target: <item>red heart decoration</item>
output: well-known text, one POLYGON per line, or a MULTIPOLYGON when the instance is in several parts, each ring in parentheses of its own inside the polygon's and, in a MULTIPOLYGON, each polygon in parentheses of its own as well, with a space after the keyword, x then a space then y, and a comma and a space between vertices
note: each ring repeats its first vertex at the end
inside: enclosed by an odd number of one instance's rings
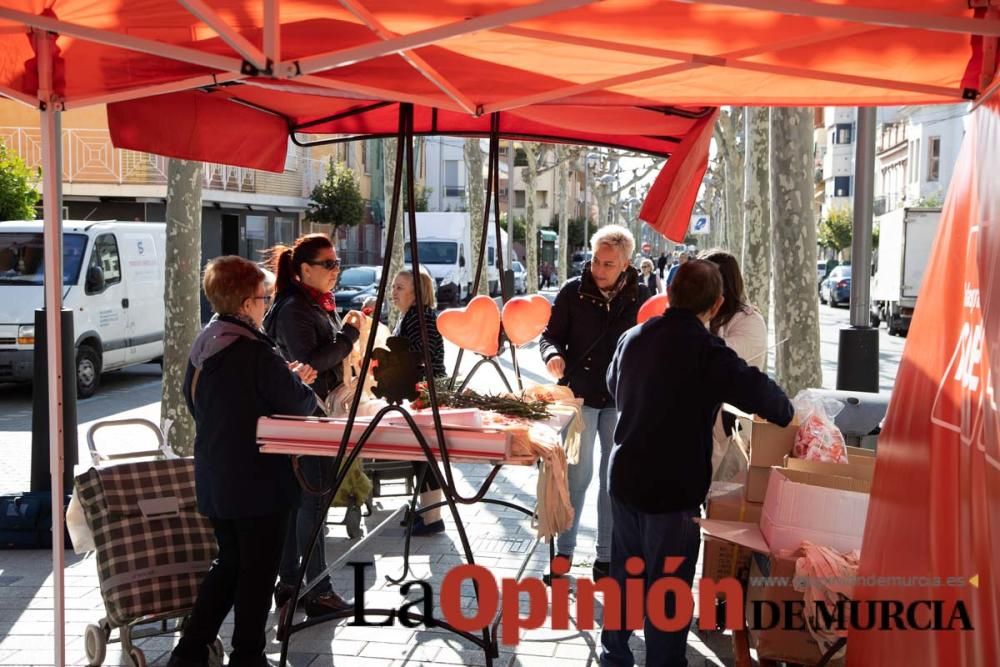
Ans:
POLYGON ((669 306, 669 300, 667 294, 663 293, 650 298, 642 305, 637 315, 637 324, 641 324, 652 317, 663 315, 665 311, 669 306))
POLYGON ((551 313, 552 308, 550 302, 543 296, 536 294, 528 296, 512 298, 503 306, 502 317, 503 326, 509 340, 516 346, 521 346, 531 341, 541 334, 547 326, 551 313))
POLYGON ((491 357, 498 353, 500 324, 500 311, 495 301, 487 296, 480 295, 473 298, 466 307, 445 310, 437 316, 437 327, 442 336, 450 342, 466 350, 491 357))

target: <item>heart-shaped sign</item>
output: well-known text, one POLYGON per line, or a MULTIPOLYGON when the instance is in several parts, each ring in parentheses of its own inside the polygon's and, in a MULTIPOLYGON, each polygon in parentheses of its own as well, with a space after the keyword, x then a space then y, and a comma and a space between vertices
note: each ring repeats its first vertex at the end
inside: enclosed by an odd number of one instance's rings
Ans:
POLYGON ((637 324, 641 324, 652 317, 663 315, 665 311, 669 306, 669 300, 667 294, 659 294, 648 299, 641 307, 637 315, 637 324))
POLYGON ((503 326, 509 340, 516 346, 521 346, 531 341, 541 334, 547 326, 552 310, 550 302, 543 296, 537 294, 529 296, 512 298, 503 306, 502 317, 503 326))
POLYGON ((445 310, 437 316, 437 327, 442 336, 450 342, 466 350, 490 357, 495 356, 498 352, 500 324, 500 311, 495 301, 487 296, 480 295, 473 298, 466 307, 445 310))

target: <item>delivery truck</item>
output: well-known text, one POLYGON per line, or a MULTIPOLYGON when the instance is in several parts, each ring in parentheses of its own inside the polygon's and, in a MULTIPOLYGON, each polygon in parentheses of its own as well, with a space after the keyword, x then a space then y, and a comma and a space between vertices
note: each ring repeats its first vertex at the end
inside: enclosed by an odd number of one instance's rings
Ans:
POLYGON ((894 210, 879 217, 879 243, 876 258, 876 266, 871 289, 871 326, 878 326, 881 321, 885 322, 890 335, 906 335, 916 307, 917 298, 940 220, 941 208, 904 207, 894 210))

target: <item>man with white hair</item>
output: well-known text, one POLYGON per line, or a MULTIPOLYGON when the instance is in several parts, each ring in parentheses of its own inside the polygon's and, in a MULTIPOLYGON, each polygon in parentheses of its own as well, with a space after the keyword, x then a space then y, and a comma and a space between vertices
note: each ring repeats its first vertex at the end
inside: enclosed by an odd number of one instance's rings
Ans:
POLYGON ((634 237, 625 227, 609 224, 599 229, 591 238, 592 259, 584 265, 582 275, 568 280, 561 288, 555 300, 549 323, 541 338, 540 351, 550 373, 562 384, 568 385, 577 397, 584 400, 583 415, 586 427, 581 437, 579 461, 569 467, 568 482, 571 502, 575 513, 573 526, 557 537, 556 552, 571 561, 575 550, 581 513, 594 468, 594 445, 599 435, 600 447, 597 543, 593 574, 595 580, 608 575, 611 555, 612 520, 607 484, 608 461, 614 442, 617 413, 606 383, 605 376, 617 342, 623 332, 635 325, 639 308, 650 295, 646 286, 640 284, 637 271, 629 263, 635 249, 634 237))

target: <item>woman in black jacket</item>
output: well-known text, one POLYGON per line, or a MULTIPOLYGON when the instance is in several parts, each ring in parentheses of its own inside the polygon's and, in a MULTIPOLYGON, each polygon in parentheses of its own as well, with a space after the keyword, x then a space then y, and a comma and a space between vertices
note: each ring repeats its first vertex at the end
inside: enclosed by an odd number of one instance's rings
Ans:
POLYGON ((196 494, 199 511, 210 518, 219 546, 218 556, 204 580, 187 626, 169 661, 170 667, 208 666, 208 646, 213 642, 226 615, 235 607, 235 621, 229 665, 265 666, 265 627, 287 526, 300 494, 288 457, 260 454, 256 442, 257 419, 270 414, 311 415, 317 407, 316 396, 305 383, 315 380, 315 370, 301 363, 288 364, 273 349, 275 344, 259 329, 270 297, 264 289, 264 274, 255 264, 239 257, 227 256, 210 261, 204 273, 204 291, 216 314, 197 338, 191 350, 184 386, 185 399, 197 426, 194 447, 196 494))
MULTIPOLYGON (((402 270, 397 273, 392 282, 390 299, 401 315, 393 335, 405 337, 409 341, 411 349, 418 355, 420 365, 424 363, 419 314, 417 309, 414 278, 412 270, 402 270)), ((443 339, 436 326, 435 299, 435 286, 433 278, 422 267, 420 275, 421 298, 424 308, 424 319, 432 366, 431 373, 424 372, 424 378, 430 381, 447 375, 443 339)), ((422 508, 441 501, 442 493, 439 483, 426 462, 413 465, 414 476, 418 481, 423 474, 424 479, 420 491, 419 503, 422 508)), ((439 507, 425 512, 415 518, 411 531, 412 536, 424 536, 443 532, 445 528, 439 507)))
MULTIPOLYGON (((337 311, 332 291, 340 274, 340 262, 329 238, 319 233, 300 237, 292 247, 278 246, 272 249, 271 258, 275 274, 275 303, 265 317, 265 330, 276 340, 283 355, 288 360, 297 359, 312 366, 318 372, 312 387, 321 401, 342 382, 342 363, 351 351, 360 334, 361 313, 351 311, 342 323, 337 311)), ((275 590, 275 604, 280 607, 289 600, 298 569, 314 528, 325 517, 328 507, 322 504, 322 496, 306 492, 294 523, 290 526, 279 573, 281 580, 275 590)), ((347 603, 333 591, 329 576, 325 576, 304 598, 304 609, 310 617, 347 609, 347 603)), ((303 457, 298 460, 303 475, 313 488, 327 487, 333 480, 332 460, 322 457, 303 457)), ((323 542, 319 539, 307 566, 307 582, 317 578, 327 569, 323 542)))

